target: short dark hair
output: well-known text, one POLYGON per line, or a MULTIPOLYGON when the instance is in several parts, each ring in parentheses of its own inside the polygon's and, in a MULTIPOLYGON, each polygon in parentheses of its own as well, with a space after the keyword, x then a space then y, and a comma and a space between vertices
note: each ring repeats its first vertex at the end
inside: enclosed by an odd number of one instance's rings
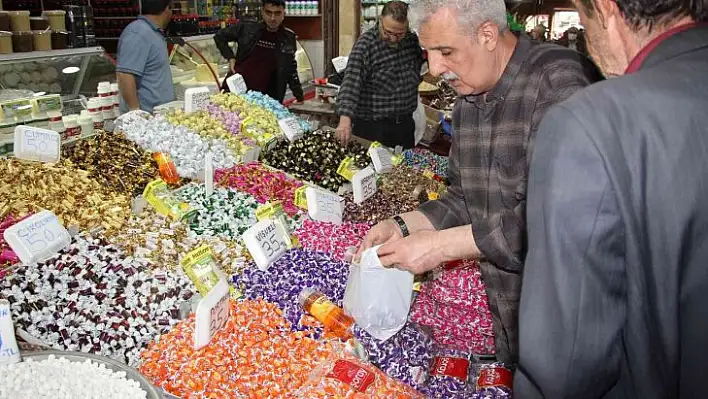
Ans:
POLYGON ((158 15, 165 11, 170 5, 171 0, 142 0, 141 13, 145 15, 158 15))
POLYGON ((264 6, 268 4, 275 6, 279 6, 286 7, 286 3, 285 0, 262 0, 262 6, 264 6))
MULTIPOLYGON (((656 27, 664 26, 685 17, 691 17, 699 21, 705 19, 708 12, 708 3, 704 0, 615 0, 615 1, 625 20, 634 30, 639 30, 644 29, 651 31, 656 27)), ((593 16, 595 11, 595 0, 580 0, 589 16, 593 16)))
POLYGON ((390 1, 384 5, 381 13, 381 17, 390 16, 394 21, 402 23, 407 21, 408 4, 402 1, 390 1))

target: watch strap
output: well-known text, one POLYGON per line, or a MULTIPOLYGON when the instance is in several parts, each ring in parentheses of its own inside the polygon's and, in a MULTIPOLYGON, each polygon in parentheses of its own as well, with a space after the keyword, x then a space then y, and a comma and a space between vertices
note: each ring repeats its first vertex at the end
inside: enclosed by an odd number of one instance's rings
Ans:
POLYGON ((406 237, 410 235, 410 233, 406 223, 405 222, 402 217, 401 217, 397 215, 392 218, 394 222, 396 222, 402 233, 403 237, 406 237))

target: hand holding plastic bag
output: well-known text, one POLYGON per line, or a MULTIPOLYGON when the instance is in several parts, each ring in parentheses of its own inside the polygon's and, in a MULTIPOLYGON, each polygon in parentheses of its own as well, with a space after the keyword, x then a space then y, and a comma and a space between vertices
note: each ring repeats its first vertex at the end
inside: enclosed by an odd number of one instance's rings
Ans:
POLYGON ((406 324, 411 304, 414 275, 408 272, 396 269, 388 269, 383 267, 377 255, 378 245, 367 250, 362 254, 360 264, 352 264, 348 280, 343 303, 345 312, 354 318, 357 324, 367 332, 377 339, 384 341, 396 334, 406 324))

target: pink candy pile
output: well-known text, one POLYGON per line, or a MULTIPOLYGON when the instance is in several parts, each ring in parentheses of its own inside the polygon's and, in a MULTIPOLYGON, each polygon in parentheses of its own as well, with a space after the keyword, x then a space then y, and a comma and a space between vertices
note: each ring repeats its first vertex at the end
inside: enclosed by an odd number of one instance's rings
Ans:
POLYGON ((493 354, 495 350, 493 328, 485 288, 478 263, 474 261, 463 261, 459 266, 443 270, 437 278, 424 284, 413 306, 411 317, 414 322, 431 329, 433 338, 436 343, 460 350, 477 354, 493 354))
POLYGON ((367 224, 345 222, 341 225, 337 225, 332 223, 318 222, 306 218, 301 228, 294 233, 302 247, 307 250, 327 253, 335 260, 344 260, 344 255, 348 247, 352 246, 358 247, 369 228, 367 224))
POLYGON ((238 164, 231 168, 217 170, 214 175, 215 182, 220 185, 233 188, 238 191, 250 193, 260 203, 265 203, 271 201, 280 201, 285 212, 291 216, 296 214, 299 210, 294 203, 294 194, 296 189, 302 186, 302 183, 294 179, 290 178, 281 172, 275 172, 264 167, 258 162, 252 162, 247 164, 238 164))
POLYGON ((0 278, 4 277, 6 273, 5 269, 15 263, 19 262, 19 259, 14 251, 10 248, 8 243, 4 240, 4 234, 5 230, 24 219, 30 215, 20 218, 14 216, 10 214, 0 221, 0 278))

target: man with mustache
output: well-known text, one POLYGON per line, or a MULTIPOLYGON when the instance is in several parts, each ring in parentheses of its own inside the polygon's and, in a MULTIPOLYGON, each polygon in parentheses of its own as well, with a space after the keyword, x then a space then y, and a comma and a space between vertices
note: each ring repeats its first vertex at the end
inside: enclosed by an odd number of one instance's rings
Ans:
POLYGON ((385 4, 376 27, 364 32, 354 46, 349 56, 343 81, 337 98, 337 113, 341 119, 335 133, 344 145, 350 140, 352 134, 373 141, 378 141, 389 147, 401 146, 406 149, 414 147, 414 136, 415 126, 413 115, 418 103, 418 87, 421 81, 421 68, 424 61, 423 53, 416 35, 409 31, 407 17, 408 5, 401 1, 392 1, 385 4))
POLYGON ((605 75, 616 77, 586 89, 549 111, 539 129, 530 174, 528 196, 529 253, 524 277, 520 316, 520 361, 514 385, 516 398, 621 398, 625 399, 708 398, 708 221, 708 157, 708 24, 696 23, 708 17, 708 0, 575 0, 590 53, 605 75))
POLYGON ((518 355, 518 307, 526 248, 525 210, 527 173, 537 127, 548 109, 599 78, 599 74, 590 61, 577 52, 551 44, 543 44, 522 35, 518 39, 508 28, 504 0, 419 0, 411 5, 411 19, 428 54, 430 73, 447 77, 460 96, 453 109, 453 135, 448 176, 451 185, 440 200, 427 202, 416 211, 403 214, 377 224, 367 235, 359 251, 383 243, 378 251, 382 264, 420 273, 433 269, 448 261, 462 259, 479 259, 493 320, 498 359, 513 365, 518 355))

